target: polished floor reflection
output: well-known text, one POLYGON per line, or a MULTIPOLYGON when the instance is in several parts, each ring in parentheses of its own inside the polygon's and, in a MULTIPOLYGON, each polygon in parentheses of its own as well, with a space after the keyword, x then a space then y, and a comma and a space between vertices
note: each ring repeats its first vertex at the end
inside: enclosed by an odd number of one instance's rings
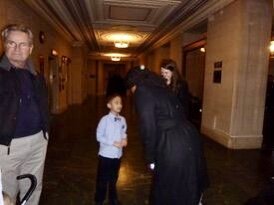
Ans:
MULTIPOLYGON (((65 113, 58 115, 52 117, 52 130, 45 167, 44 182, 44 187, 41 199, 41 205, 92 205, 94 192, 97 163, 97 158, 98 146, 95 137, 95 131, 99 118, 106 113, 105 103, 103 98, 89 98, 82 106, 71 106, 65 113)), ((240 150, 242 151, 229 150, 205 138, 205 153, 207 161, 211 184, 210 188, 204 193, 204 200, 206 205, 238 205, 243 204, 250 198, 255 196, 266 187, 269 179, 274 173, 274 157, 270 154, 266 155, 261 153, 260 150, 240 150)), ((143 205, 148 204, 148 200, 151 174, 146 168, 143 153, 143 148, 138 135, 137 117, 131 104, 131 99, 127 99, 122 114, 126 117, 128 124, 129 145, 124 152, 118 185, 119 195, 123 205, 143 205)))

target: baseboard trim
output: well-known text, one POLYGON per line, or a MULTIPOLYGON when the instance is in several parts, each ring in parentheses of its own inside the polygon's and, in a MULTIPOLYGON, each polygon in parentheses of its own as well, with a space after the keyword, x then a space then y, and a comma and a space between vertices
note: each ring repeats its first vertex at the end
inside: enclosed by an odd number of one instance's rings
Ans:
POLYGON ((262 144, 263 136, 261 135, 245 135, 233 136, 219 130, 215 130, 208 128, 204 126, 201 126, 201 133, 205 135, 211 139, 215 141, 228 148, 233 149, 257 149, 261 148, 262 144))

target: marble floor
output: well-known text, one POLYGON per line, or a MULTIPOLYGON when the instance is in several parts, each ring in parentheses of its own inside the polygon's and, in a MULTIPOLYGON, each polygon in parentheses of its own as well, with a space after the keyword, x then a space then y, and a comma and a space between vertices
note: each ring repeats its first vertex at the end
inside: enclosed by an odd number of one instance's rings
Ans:
MULTIPOLYGON (((46 161, 44 177, 44 185, 40 203, 42 205, 92 205, 94 192, 97 163, 97 157, 98 147, 95 136, 95 132, 98 121, 107 111, 105 107, 105 103, 103 98, 89 98, 80 106, 72 106, 65 112, 59 115, 52 116, 52 125, 50 139, 46 161)), ((256 196, 268 186, 270 177, 274 174, 274 156, 270 154, 264 154, 259 150, 230 150, 204 137, 204 145, 210 179, 210 186, 204 194, 204 205, 237 205, 244 204, 249 199, 256 196)), ((143 205, 148 204, 148 197, 150 185, 151 174, 146 168, 143 153, 143 148, 138 135, 138 127, 136 114, 131 104, 132 99, 127 99, 122 114, 126 117, 128 124, 128 129, 129 143, 127 148, 125 149, 118 183, 119 196, 123 205, 143 205)))

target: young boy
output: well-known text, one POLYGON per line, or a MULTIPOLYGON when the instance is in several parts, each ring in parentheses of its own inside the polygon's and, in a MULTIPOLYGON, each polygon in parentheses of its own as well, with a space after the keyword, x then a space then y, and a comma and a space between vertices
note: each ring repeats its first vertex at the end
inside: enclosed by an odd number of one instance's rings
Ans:
POLYGON ((121 96, 117 94, 112 94, 107 99, 107 106, 110 110, 109 114, 102 117, 97 127, 97 140, 100 144, 99 153, 99 158, 97 174, 96 188, 95 199, 96 205, 103 205, 103 203, 106 198, 107 188, 108 190, 109 205, 119 205, 116 188, 116 183, 118 179, 118 175, 119 171, 122 153, 122 148, 127 146, 127 136, 126 131, 127 127, 125 118, 118 114, 122 111, 122 101, 121 96))

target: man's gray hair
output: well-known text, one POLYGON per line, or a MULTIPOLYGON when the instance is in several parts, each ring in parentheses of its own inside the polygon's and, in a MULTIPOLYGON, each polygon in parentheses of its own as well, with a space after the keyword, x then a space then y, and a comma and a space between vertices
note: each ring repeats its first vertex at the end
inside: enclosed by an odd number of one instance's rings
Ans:
POLYGON ((8 36, 11 31, 20 31, 26 33, 28 35, 31 45, 33 42, 33 34, 29 27, 26 26, 22 24, 11 24, 7 26, 2 30, 2 34, 1 32, 3 42, 6 42, 8 36))

